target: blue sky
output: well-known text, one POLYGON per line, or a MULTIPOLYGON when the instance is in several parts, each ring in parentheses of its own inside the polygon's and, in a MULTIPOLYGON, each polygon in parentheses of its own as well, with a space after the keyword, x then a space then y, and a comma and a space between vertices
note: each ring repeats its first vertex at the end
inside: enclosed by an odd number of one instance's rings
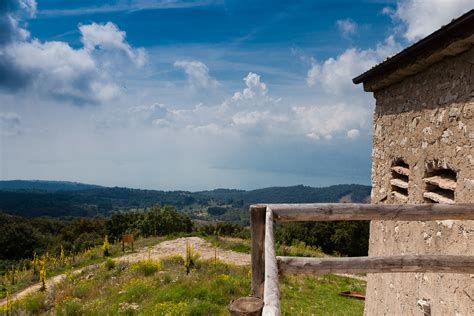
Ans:
POLYGON ((350 82, 353 77, 433 31, 473 7, 470 0, 255 1, 169 0, 84 1, 32 0, 5 0, 0 5, 0 179, 53 179, 142 188, 199 190, 221 187, 252 189, 267 186, 303 184, 317 186, 344 183, 370 183, 372 96, 350 82))

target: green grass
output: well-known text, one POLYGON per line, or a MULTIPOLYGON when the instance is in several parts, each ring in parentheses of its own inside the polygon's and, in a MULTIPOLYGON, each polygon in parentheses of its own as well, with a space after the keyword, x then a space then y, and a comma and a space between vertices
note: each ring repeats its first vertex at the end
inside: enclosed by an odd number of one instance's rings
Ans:
MULTIPOLYGON (((108 267, 112 269, 110 266, 114 264, 110 258, 115 258, 123 255, 120 242, 115 244, 111 245, 110 256, 107 258, 103 257, 102 252, 102 246, 97 246, 83 253, 76 255, 74 264, 68 264, 61 265, 51 270, 47 268, 47 277, 49 278, 73 270, 79 269, 88 266, 105 262, 108 267)), ((11 294, 19 291, 29 286, 38 282, 38 276, 34 276, 31 270, 27 270, 26 272, 21 271, 16 277, 16 281, 13 285, 8 282, 5 285, 2 277, 0 284, 0 299, 5 298, 7 291, 11 294)), ((135 241, 134 246, 134 252, 141 248, 153 246, 168 238, 169 237, 150 237, 148 238, 141 238, 135 241)), ((131 253, 131 248, 127 245, 126 253, 131 253)))
POLYGON ((202 237, 211 243, 214 247, 218 247, 222 249, 229 250, 242 253, 250 253, 251 248, 250 244, 250 240, 245 239, 231 238, 218 237, 217 240, 215 236, 210 236, 208 237, 202 237))
MULTIPOLYGON (((93 271, 86 272, 73 278, 69 278, 58 284, 47 300, 43 293, 35 297, 30 296, 13 305, 15 314, 27 313, 70 315, 228 315, 227 307, 231 299, 249 295, 251 277, 249 267, 239 267, 211 261, 201 261, 187 276, 182 259, 176 257, 165 259, 158 263, 147 260, 132 264, 118 264, 110 270, 104 263, 93 271), (148 269, 151 265, 159 268, 148 269)), ((282 277, 280 281, 282 311, 283 315, 362 315, 364 302, 339 296, 338 292, 352 290, 365 290, 365 282, 330 275, 318 277, 300 276, 282 277)))
POLYGON ((292 246, 282 245, 277 245, 276 252, 277 256, 285 256, 306 257, 321 257, 326 256, 321 249, 317 247, 307 245, 303 242, 299 242, 291 245, 292 246))
MULTIPOLYGON (((277 245, 276 249, 277 255, 282 256, 310 257, 321 257, 326 256, 320 248, 306 245, 304 242, 299 242, 290 246, 284 245, 277 245)), ((213 246, 218 247, 222 249, 229 250, 242 253, 250 253, 251 249, 250 240, 248 239, 231 238, 221 237, 217 238, 214 236, 202 237, 209 241, 213 246)))
POLYGON ((364 306, 364 302, 356 299, 338 296, 339 293, 345 291, 358 291, 365 292, 365 282, 348 278, 333 275, 311 276, 300 276, 287 276, 280 279, 281 289, 281 306, 283 315, 307 315, 311 313, 318 315, 362 315, 364 306))

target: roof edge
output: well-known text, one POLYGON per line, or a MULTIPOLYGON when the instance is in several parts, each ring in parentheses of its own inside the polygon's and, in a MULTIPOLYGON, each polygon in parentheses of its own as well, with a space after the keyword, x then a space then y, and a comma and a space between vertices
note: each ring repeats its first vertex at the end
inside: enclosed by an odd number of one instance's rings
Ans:
POLYGON ((443 48, 452 43, 465 38, 474 33, 474 8, 459 17, 451 21, 451 22, 395 55, 358 76, 352 79, 354 84, 364 83, 384 73, 391 73, 398 69, 405 67, 418 58, 425 58, 431 55, 438 50, 443 48))

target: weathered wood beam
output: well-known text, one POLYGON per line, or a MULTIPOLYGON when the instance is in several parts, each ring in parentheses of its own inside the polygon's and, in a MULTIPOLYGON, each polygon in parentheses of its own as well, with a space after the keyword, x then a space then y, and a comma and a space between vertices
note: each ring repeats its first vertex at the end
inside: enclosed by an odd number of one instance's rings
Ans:
POLYGON ((265 272, 264 295, 264 305, 262 315, 265 316, 280 316, 280 311, 279 282, 278 276, 279 274, 276 256, 273 232, 273 213, 271 209, 267 207, 266 211, 265 232, 265 272))
POLYGON ((252 270, 251 291, 251 295, 259 298, 263 298, 265 272, 264 267, 264 255, 265 227, 266 205, 252 205, 250 208, 251 236, 251 258, 252 270))
POLYGON ((278 265, 280 273, 326 274, 329 273, 348 273, 352 274, 359 273, 394 273, 398 272, 405 273, 413 272, 454 273, 459 273, 474 274, 474 256, 425 255, 404 255, 402 256, 372 257, 327 258, 285 257, 277 257, 278 265))
POLYGON ((343 203, 322 203, 318 204, 269 204, 268 207, 272 209, 275 221, 332 221, 355 220, 390 220, 413 221, 448 220, 474 220, 474 203, 456 204, 447 205, 445 204, 418 204, 416 205, 404 204, 395 205, 391 204, 365 204, 343 203))

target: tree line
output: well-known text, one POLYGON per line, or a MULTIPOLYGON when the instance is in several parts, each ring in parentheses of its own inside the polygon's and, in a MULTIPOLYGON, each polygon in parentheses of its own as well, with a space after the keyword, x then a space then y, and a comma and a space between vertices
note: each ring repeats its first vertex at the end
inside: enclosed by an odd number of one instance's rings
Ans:
POLYGON ((91 217, 87 218, 50 218, 44 217, 26 218, 4 213, 0 213, 0 262, 0 268, 10 265, 13 261, 22 259, 31 258, 34 252, 39 254, 48 252, 52 254, 60 253, 62 247, 65 251, 71 253, 80 252, 93 246, 101 244, 107 234, 112 242, 119 240, 123 234, 130 233, 137 237, 163 236, 178 233, 190 233, 193 229, 193 223, 189 217, 177 211, 175 207, 157 205, 142 211, 134 211, 122 213, 115 213, 108 218, 91 217))

